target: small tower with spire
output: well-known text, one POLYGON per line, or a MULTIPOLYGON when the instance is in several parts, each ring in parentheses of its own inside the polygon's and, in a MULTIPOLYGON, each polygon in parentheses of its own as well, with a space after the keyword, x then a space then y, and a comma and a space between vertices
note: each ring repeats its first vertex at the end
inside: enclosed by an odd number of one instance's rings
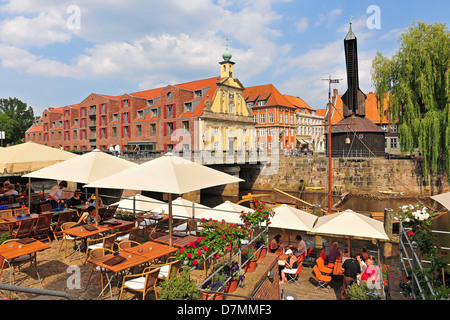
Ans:
POLYGON ((366 95, 360 90, 359 85, 358 63, 357 44, 357 39, 352 29, 352 23, 351 20, 349 30, 344 40, 344 45, 346 65, 347 75, 347 82, 348 88, 342 98, 344 107, 343 112, 344 117, 355 115, 365 117, 365 105, 366 95))
POLYGON ((227 41, 226 48, 222 55, 223 61, 219 63, 221 66, 221 78, 233 77, 233 66, 235 63, 231 61, 232 55, 230 51, 228 49, 228 38, 227 36, 227 41))

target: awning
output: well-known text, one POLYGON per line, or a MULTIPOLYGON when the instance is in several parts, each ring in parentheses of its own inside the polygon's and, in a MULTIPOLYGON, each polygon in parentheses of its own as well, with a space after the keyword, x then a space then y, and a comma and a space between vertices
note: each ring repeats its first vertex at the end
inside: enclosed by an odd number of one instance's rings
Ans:
POLYGON ((310 144, 308 142, 302 139, 297 139, 298 142, 303 145, 306 144, 310 144))
POLYGON ((151 145, 156 144, 156 142, 142 141, 137 141, 133 142, 129 142, 126 144, 131 145, 151 145))

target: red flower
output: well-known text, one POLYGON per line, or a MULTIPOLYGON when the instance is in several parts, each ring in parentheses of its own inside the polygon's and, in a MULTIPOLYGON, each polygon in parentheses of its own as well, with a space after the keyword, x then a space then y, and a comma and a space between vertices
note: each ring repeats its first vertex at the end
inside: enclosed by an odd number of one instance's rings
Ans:
POLYGON ((199 248, 197 255, 200 257, 202 254, 202 250, 200 249, 199 248))
POLYGON ((198 263, 198 261, 197 260, 193 260, 192 264, 195 265, 199 264, 198 263))
POLYGON ((185 248, 184 247, 179 249, 179 253, 182 254, 184 253, 185 248))
POLYGON ((196 241, 198 242, 196 243, 200 243, 201 242, 203 238, 202 237, 198 237, 196 241))
POLYGON ((187 255, 187 259, 188 257, 190 259, 192 255, 190 254, 192 253, 188 253, 187 255))

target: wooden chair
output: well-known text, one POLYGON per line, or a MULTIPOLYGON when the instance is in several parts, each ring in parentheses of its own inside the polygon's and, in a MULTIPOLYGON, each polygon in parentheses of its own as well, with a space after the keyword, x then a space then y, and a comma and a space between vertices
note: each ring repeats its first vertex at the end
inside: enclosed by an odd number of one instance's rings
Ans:
POLYGON ((313 268, 313 273, 317 282, 318 282, 318 286, 316 287, 315 291, 320 288, 323 288, 327 290, 327 294, 329 290, 329 287, 326 285, 329 284, 331 282, 332 278, 331 276, 322 274, 319 269, 317 265, 316 264, 313 268))
POLYGON ((50 225, 52 221, 53 215, 51 212, 46 212, 48 213, 43 213, 39 214, 36 224, 33 230, 33 237, 36 238, 40 239, 43 237, 47 237, 47 238, 51 243, 51 239, 49 235, 50 231, 50 225))
POLYGON ((122 250, 127 249, 137 246, 141 244, 135 241, 129 240, 125 240, 118 243, 118 247, 119 251, 124 251, 122 250))
POLYGON ((124 276, 120 293, 119 300, 121 300, 124 289, 129 289, 135 291, 142 292, 143 296, 143 300, 145 300, 146 295, 149 291, 153 290, 155 294, 155 298, 158 299, 156 290, 156 286, 160 270, 159 268, 151 269, 147 269, 143 273, 124 276))
MULTIPOLYGON (((37 274, 36 259, 36 255, 34 254, 25 254, 27 255, 20 256, 9 261, 3 260, 2 264, 0 267, 0 278, 3 269, 6 264, 8 264, 10 268, 13 268, 10 270, 12 277, 12 283, 14 286, 15 282, 15 268, 18 267, 20 272, 20 266, 29 262, 30 262, 30 266, 34 263, 35 269, 37 274)), ((8 243, 15 242, 18 240, 16 239, 5 240, 0 246, 0 250, 3 246, 8 246, 8 243)))
POLYGON ((321 256, 316 259, 316 265, 320 271, 321 272, 327 274, 331 274, 333 271, 333 269, 326 266, 325 267, 324 261, 321 256))
POLYGON ((131 228, 127 230, 117 232, 116 234, 117 236, 116 241, 120 242, 123 241, 129 240, 133 241, 137 241, 137 236, 139 231, 139 227, 132 227, 132 225, 131 224, 131 228))
MULTIPOLYGON (((159 268, 160 270, 159 275, 158 273, 158 278, 162 280, 166 278, 169 279, 175 271, 175 273, 177 276, 181 269, 181 260, 176 260, 174 261, 168 262, 164 264, 153 264, 146 268, 149 268, 147 269, 159 268)), ((175 257, 169 257, 169 259, 167 260, 175 259, 175 257)))
POLYGON ((118 207, 118 203, 117 205, 113 205, 106 207, 104 214, 104 220, 108 220, 112 218, 113 218, 114 215, 118 207))
POLYGON ((89 257, 88 253, 92 250, 100 248, 104 248, 113 251, 116 238, 116 234, 111 234, 100 238, 92 239, 88 239, 87 241, 86 256, 85 263, 89 257))
MULTIPOLYGON (((14 228, 15 222, 8 223, 5 221, 4 223, 2 220, 2 224, 0 226, 0 232, 6 232, 11 233, 13 226, 14 228)), ((0 210, 0 220, 3 218, 9 218, 13 216, 12 213, 13 212, 12 209, 8 209, 6 210, 0 210)))
POLYGON ((40 205, 41 212, 53 211, 52 210, 52 206, 50 202, 45 203, 40 205))
MULTIPOLYGON (((71 241, 75 244, 77 240, 79 240, 80 239, 63 233, 63 236, 62 236, 59 250, 61 250, 63 243, 64 245, 64 256, 66 259, 67 255, 67 243, 71 241)), ((67 230, 76 225, 76 222, 67 222, 62 224, 60 230, 67 230)))
POLYGON ((37 220, 37 218, 33 218, 31 219, 25 219, 20 221, 17 229, 13 229, 11 233, 10 232, 11 236, 15 239, 20 238, 30 237, 32 236, 33 228, 37 220))
POLYGON ((30 214, 30 210, 27 206, 26 208, 16 208, 12 209, 13 211, 13 215, 14 217, 21 216, 22 214, 22 210, 24 214, 24 215, 28 215, 30 214))
MULTIPOLYGON (((104 275, 106 273, 112 272, 98 266, 92 265, 92 268, 86 285, 86 289, 88 288, 93 272, 99 272, 101 276, 101 286, 103 289, 104 275)), ((105 248, 98 248, 91 250, 89 253, 89 258, 92 259, 104 256, 108 254, 113 253, 114 252, 110 250, 105 248)), ((103 292, 102 290, 102 294, 103 296, 103 292)))
POLYGON ((11 209, 7 209, 5 210, 0 210, 0 218, 8 218, 13 217, 13 210, 11 209))
POLYGON ((52 221, 51 226, 51 230, 56 241, 58 236, 62 236, 61 230, 61 226, 65 223, 70 222, 72 222, 73 212, 69 211, 64 211, 66 212, 60 212, 59 215, 58 220, 55 222, 52 221))

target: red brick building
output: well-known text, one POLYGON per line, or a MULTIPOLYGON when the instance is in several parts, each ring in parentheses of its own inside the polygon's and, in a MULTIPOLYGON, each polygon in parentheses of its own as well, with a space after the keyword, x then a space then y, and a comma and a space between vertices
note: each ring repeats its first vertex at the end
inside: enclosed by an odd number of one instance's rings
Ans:
POLYGON ((110 146, 120 145, 121 150, 133 150, 138 144, 141 150, 198 150, 211 149, 215 146, 237 150, 245 146, 251 146, 249 129, 255 129, 251 119, 251 110, 247 108, 243 99, 243 87, 237 79, 233 78, 233 68, 234 62, 230 61, 231 55, 227 49, 223 55, 224 61, 220 62, 220 76, 143 91, 115 96, 92 93, 79 104, 55 108, 48 108, 26 133, 25 140, 43 144, 54 147, 61 147, 67 150, 108 150, 110 146))
POLYGON ((278 146, 281 151, 286 148, 291 149, 296 147, 296 111, 299 109, 293 104, 271 84, 251 87, 244 89, 244 95, 247 106, 252 108, 253 119, 256 127, 256 137, 257 149, 271 151, 278 146))

